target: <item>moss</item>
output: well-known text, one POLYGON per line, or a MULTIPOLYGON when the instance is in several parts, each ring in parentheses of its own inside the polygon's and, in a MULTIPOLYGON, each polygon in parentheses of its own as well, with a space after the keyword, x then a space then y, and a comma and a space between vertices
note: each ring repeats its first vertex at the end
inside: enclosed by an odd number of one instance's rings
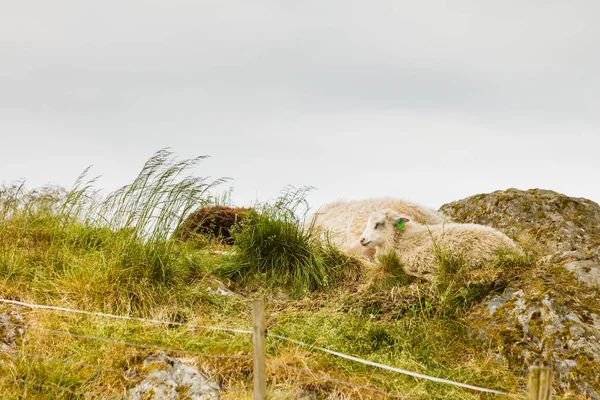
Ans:
POLYGON ((492 331, 496 339, 496 345, 501 349, 503 354, 507 355, 512 366, 523 365, 523 357, 522 355, 523 351, 526 347, 523 339, 524 335, 523 327, 519 323, 515 323, 511 326, 503 327, 497 327, 497 329, 492 331))
POLYGON ((577 365, 574 369, 575 378, 581 379, 581 377, 585 377, 587 382, 591 383, 597 390, 600 389, 600 381, 598 378, 600 375, 600 369, 596 361, 584 355, 579 355, 575 360, 577 365))
POLYGON ((169 369, 169 366, 165 364, 167 363, 161 362, 152 362, 143 367, 144 373, 145 371, 148 375, 149 374, 156 371, 165 371, 169 369))
POLYGON ((176 393, 177 393, 184 398, 186 398, 189 396, 189 392, 192 386, 193 385, 189 384, 187 385, 181 385, 176 387, 176 393))
POLYGON ((538 311, 533 312, 529 320, 528 329, 528 333, 529 337, 535 338, 539 340, 543 337, 544 329, 544 322, 542 319, 542 314, 540 310, 536 310, 538 311))

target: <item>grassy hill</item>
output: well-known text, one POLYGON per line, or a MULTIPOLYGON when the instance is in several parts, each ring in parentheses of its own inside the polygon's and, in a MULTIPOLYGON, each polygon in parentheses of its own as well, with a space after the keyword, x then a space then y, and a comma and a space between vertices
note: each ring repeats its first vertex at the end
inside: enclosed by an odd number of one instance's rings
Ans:
MULTIPOLYGON (((79 398, 123 398, 148 372, 142 361, 158 351, 147 346, 183 350, 175 355, 220 383, 224 399, 252 398, 252 359, 251 336, 199 328, 205 326, 251 329, 251 298, 264 297, 269 332, 384 364, 429 375, 513 393, 524 390, 524 373, 516 371, 486 343, 474 337, 464 320, 469 309, 490 293, 499 293, 533 261, 501 253, 494 267, 504 272, 484 281, 472 282, 459 275, 460 261, 439 255, 443 277, 434 282, 407 279, 398 260, 391 256, 381 259, 381 267, 350 258, 304 229, 303 190, 285 192, 273 203, 257 205, 258 215, 236 231, 236 245, 230 248, 203 236, 184 242, 171 239, 171 234, 196 207, 216 202, 213 195, 218 183, 184 174, 201 159, 178 161, 163 150, 150 159, 132 184, 103 197, 84 174, 70 191, 51 187, 29 190, 20 184, 5 186, 0 193, 0 298, 47 305, 182 323, 189 326, 164 325, 0 304, 0 391, 2 398, 64 399, 79 398), (213 358, 205 355, 228 355, 242 358, 213 358)), ((410 377, 360 364, 270 337, 267 342, 268 388, 273 398, 387 399, 381 391, 421 399, 474 399, 499 397, 410 377), (355 386, 330 381, 345 381, 355 386)), ((182 398, 186 398, 185 388, 180 388, 182 398)))

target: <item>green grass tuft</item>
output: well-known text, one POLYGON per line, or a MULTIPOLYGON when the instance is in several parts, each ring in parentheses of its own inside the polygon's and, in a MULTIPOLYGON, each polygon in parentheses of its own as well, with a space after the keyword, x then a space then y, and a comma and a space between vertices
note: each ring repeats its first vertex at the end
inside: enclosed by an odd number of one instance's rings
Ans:
POLYGON ((387 253, 379 255, 378 258, 379 263, 383 269, 388 275, 386 280, 389 285, 395 286, 399 285, 402 286, 411 283, 415 278, 406 273, 404 264, 402 262, 395 251, 393 250, 387 253))
POLYGON ((326 240, 320 240, 315 233, 312 226, 305 226, 306 213, 301 211, 306 204, 305 196, 309 188, 294 190, 289 188, 272 204, 267 204, 257 207, 258 213, 244 220, 233 234, 236 245, 236 253, 232 263, 219 273, 245 284, 250 280, 262 282, 269 288, 280 287, 290 290, 294 296, 299 296, 313 290, 326 287, 342 275, 345 269, 353 264, 350 259, 326 240))
POLYGON ((476 265, 469 264, 466 253, 451 251, 436 245, 434 249, 439 269, 439 274, 431 283, 425 293, 424 302, 428 305, 424 309, 426 314, 433 315, 456 317, 491 294, 500 292, 505 288, 509 281, 532 265, 533 261, 530 257, 518 249, 506 247, 497 249, 493 257, 489 262, 476 265))
POLYGON ((533 266, 535 260, 532 255, 516 249, 507 247, 503 247, 496 250, 492 264, 493 267, 502 270, 505 275, 509 275, 523 271, 533 266))

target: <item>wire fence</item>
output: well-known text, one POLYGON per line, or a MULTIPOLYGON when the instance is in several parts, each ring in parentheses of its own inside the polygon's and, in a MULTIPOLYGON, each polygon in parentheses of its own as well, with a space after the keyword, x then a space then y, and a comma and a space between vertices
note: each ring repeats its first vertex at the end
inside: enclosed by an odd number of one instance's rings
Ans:
MULTIPOLYGON (((3 321, 5 325, 20 329, 45 333, 58 336, 66 336, 79 340, 94 341, 114 345, 124 346, 173 354, 178 354, 211 359, 242 360, 246 361, 252 359, 252 355, 236 354, 213 354, 199 351, 174 348, 77 333, 55 329, 50 329, 26 324, 3 321)), ((265 329, 262 335, 327 354, 365 365, 416 378, 475 391, 513 398, 525 398, 524 394, 510 393, 426 375, 371 361, 268 332, 265 329)), ((201 325, 118 315, 22 302, 14 300, 0 298, 0 303, 19 307, 84 315, 121 320, 125 320, 157 325, 183 327, 216 331, 227 332, 234 334, 252 334, 256 336, 256 331, 236 328, 201 325)), ((388 398, 398 398, 412 400, 408 395, 397 393, 391 393, 374 387, 362 385, 334 378, 321 374, 316 374, 307 369, 281 363, 267 359, 266 364, 307 375, 316 380, 329 382, 352 389, 377 393, 388 398)), ((63 358, 56 358, 37 353, 20 352, 13 349, 0 349, 0 353, 9 355, 41 359, 76 366, 93 369, 98 373, 104 372, 124 374, 124 370, 86 363, 63 358)), ((29 382, 25 378, 1 376, 1 380, 30 384, 41 389, 56 390, 80 396, 89 396, 90 392, 81 392, 63 386, 43 384, 36 382, 29 382)), ((253 348, 255 355, 257 348, 253 348)))
POLYGON ((325 348, 320 347, 282 336, 273 334, 269 334, 269 336, 292 343, 330 354, 339 357, 363 364, 414 377, 424 379, 431 381, 455 386, 473 390, 483 392, 518 398, 522 397, 521 395, 470 385, 445 379, 434 377, 402 369, 371 361, 348 355, 325 348))
POLYGON ((0 303, 8 304, 35 309, 39 309, 59 311, 70 313, 87 315, 115 319, 141 322, 143 323, 185 327, 196 329, 200 329, 220 331, 244 334, 252 334, 252 331, 248 330, 203 325, 182 323, 173 321, 164 321, 160 320, 110 314, 106 313, 94 312, 80 310, 68 308, 44 305, 35 304, 5 299, 0 299, 0 303))
POLYGON ((398 398, 408 400, 414 400, 414 399, 405 395, 392 393, 388 392, 369 386, 359 385, 349 382, 337 379, 324 375, 320 374, 316 374, 308 369, 295 367, 290 365, 280 363, 273 361, 267 361, 267 365, 268 364, 291 370, 299 373, 307 375, 317 380, 329 382, 355 389, 368 391, 384 395, 388 398, 398 398))
POLYGON ((168 353, 180 353, 209 358, 236 359, 251 359, 251 356, 235 355, 230 355, 210 354, 196 351, 181 349, 176 349, 165 347, 144 344, 126 341, 117 340, 88 335, 77 334, 65 331, 37 327, 29 325, 22 325, 9 322, 6 324, 19 328, 32 330, 59 335, 65 335, 75 338, 92 340, 105 343, 139 348, 142 349, 160 351, 168 353))

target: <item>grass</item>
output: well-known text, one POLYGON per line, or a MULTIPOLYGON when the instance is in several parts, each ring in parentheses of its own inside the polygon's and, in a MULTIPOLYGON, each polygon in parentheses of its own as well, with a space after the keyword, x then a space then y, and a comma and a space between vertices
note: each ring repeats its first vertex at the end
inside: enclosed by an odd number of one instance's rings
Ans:
POLYGON ((233 258, 233 262, 220 272, 224 276, 235 280, 244 285, 251 281, 264 282, 269 289, 280 287, 289 290, 292 295, 297 297, 313 290, 329 286, 342 276, 343 272, 357 265, 327 241, 320 240, 314 232, 311 226, 305 227, 306 213, 298 212, 301 207, 306 204, 305 196, 308 188, 294 189, 288 188, 272 203, 259 206, 257 214, 245 220, 233 235, 236 245, 236 254, 233 258))
POLYGON ((406 273, 404 265, 395 251, 391 251, 389 252, 378 256, 378 260, 382 270, 388 274, 386 281, 393 286, 399 285, 402 286, 408 284, 415 279, 406 273))
POLYGON ((455 318, 491 294, 502 292, 508 283, 512 279, 532 265, 533 259, 516 249, 505 247, 496 250, 491 262, 485 264, 471 265, 467 260, 467 255, 460 252, 451 252, 444 248, 435 245, 435 252, 439 273, 432 282, 427 289, 425 299, 427 313, 455 318))
MULTIPOLYGON (((212 194, 222 181, 185 176, 202 158, 178 161, 166 150, 151 157, 133 183, 105 196, 94 188, 95 179, 87 179, 87 170, 70 191, 54 187, 29 190, 21 182, 0 188, 0 297, 36 303, 202 325, 251 328, 250 296, 266 296, 268 331, 363 358, 427 374, 513 392, 523 383, 480 342, 471 339, 459 313, 468 303, 454 307, 455 312, 439 312, 451 302, 426 283, 407 279, 399 260, 392 255, 380 258, 391 283, 385 286, 369 285, 361 266, 315 235, 304 225, 306 189, 286 189, 276 201, 258 206, 258 216, 237 231, 235 254, 221 255, 224 246, 203 237, 187 242, 168 239, 187 214, 200 206, 227 200, 212 194), (239 295, 225 297, 214 290, 226 284, 239 295), (289 292, 293 298, 283 301, 277 294, 281 289, 289 292)), ((16 336, 11 348, 20 355, 0 353, 0 394, 0 398, 65 399, 84 398, 89 391, 99 398, 122 398, 127 389, 143 378, 142 362, 153 350, 70 337, 28 328, 16 336), (97 370, 97 365, 125 373, 97 370), (90 364, 84 367, 64 360, 90 364)), ((492 397, 419 380, 351 362, 271 338, 267 340, 268 365, 268 388, 275 398, 296 398, 299 390, 313 391, 320 397, 378 399, 386 397, 373 391, 347 387, 318 379, 319 375, 422 399, 475 399, 492 397), (310 370, 308 375, 279 364, 310 370)), ((250 336, 173 326, 164 326, 0 305, 0 314, 8 314, 12 323, 110 339, 213 354, 251 355, 250 336)), ((224 386, 242 390, 225 391, 223 399, 251 398, 252 361, 186 356, 186 363, 194 364, 224 386)), ((509 269, 516 264, 507 253, 498 257, 500 268, 509 269)), ((0 338, 5 341, 9 326, 0 320, 0 338)))
POLYGON ((395 319, 407 316, 430 318, 457 319, 474 306, 490 295, 496 293, 501 293, 510 281, 534 265, 534 261, 532 257, 512 248, 498 248, 489 263, 474 265, 468 262, 466 254, 449 250, 439 246, 434 246, 437 274, 430 280, 420 279, 406 274, 403 262, 394 251, 378 255, 378 264, 368 271, 370 285, 367 291, 361 294, 360 298, 363 303, 363 314, 379 318, 395 319), (393 301, 393 305, 384 303, 393 301))

